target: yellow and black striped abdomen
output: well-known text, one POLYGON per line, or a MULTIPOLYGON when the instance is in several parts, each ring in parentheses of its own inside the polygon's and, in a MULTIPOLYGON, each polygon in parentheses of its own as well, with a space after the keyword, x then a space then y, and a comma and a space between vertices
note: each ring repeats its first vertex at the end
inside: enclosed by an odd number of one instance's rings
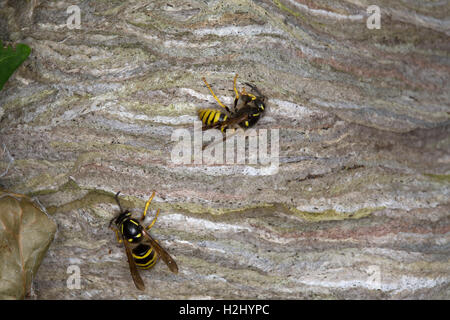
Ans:
POLYGON ((221 112, 221 111, 213 109, 200 109, 198 112, 199 117, 201 121, 202 121, 204 125, 210 125, 224 122, 228 117, 226 114, 221 112))
POLYGON ((154 266, 158 258, 158 255, 152 247, 148 245, 144 244, 141 243, 132 250, 132 255, 137 266, 142 269, 148 269, 154 266))

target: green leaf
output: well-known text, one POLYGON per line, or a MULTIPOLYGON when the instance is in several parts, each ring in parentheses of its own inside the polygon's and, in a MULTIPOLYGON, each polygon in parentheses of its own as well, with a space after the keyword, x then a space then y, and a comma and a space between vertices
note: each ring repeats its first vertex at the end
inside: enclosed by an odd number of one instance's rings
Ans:
POLYGON ((6 82, 16 69, 26 60, 29 55, 31 51, 30 47, 24 44, 17 44, 15 50, 10 46, 4 47, 0 40, 0 91, 6 82))

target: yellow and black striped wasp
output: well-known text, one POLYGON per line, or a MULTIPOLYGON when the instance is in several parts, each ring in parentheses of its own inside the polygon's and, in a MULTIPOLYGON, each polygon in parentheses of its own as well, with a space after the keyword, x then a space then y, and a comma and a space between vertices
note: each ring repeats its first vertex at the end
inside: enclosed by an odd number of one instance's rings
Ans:
POLYGON ((143 215, 139 221, 131 217, 131 212, 128 210, 123 210, 118 197, 120 191, 115 195, 115 199, 120 209, 120 214, 111 220, 109 225, 115 224, 115 228, 111 228, 116 232, 117 239, 119 243, 123 243, 126 253, 132 277, 136 287, 140 290, 144 290, 145 286, 137 268, 148 269, 154 266, 160 256, 161 258, 173 273, 178 273, 178 267, 176 263, 170 255, 159 244, 149 233, 149 229, 154 225, 159 214, 159 208, 152 222, 146 228, 141 224, 145 218, 147 211, 154 196, 155 196, 155 191, 146 203, 143 215))
MULTIPOLYGON (((240 96, 236 86, 236 82, 238 77, 237 73, 234 78, 234 83, 233 88, 235 93, 234 106, 231 110, 221 102, 219 98, 215 94, 205 78, 202 79, 219 105, 226 110, 227 113, 224 113, 219 110, 211 109, 202 109, 198 110, 198 115, 203 124, 202 131, 214 128, 221 130, 223 132, 231 128, 235 128, 238 126, 244 129, 254 126, 263 115, 266 108, 265 104, 266 100, 265 96, 261 94, 257 87, 248 83, 244 84, 248 86, 258 95, 256 96, 251 93, 247 93, 243 86, 240 96)), ((225 141, 226 137, 222 140, 225 141)))

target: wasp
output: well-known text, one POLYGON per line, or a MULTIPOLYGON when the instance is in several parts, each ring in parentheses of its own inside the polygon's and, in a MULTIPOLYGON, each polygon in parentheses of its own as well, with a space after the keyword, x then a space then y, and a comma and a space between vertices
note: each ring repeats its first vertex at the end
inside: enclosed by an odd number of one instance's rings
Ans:
POLYGON ((263 115, 266 108, 265 104, 266 98, 258 89, 257 87, 249 83, 244 84, 248 86, 258 95, 246 92, 245 87, 243 87, 240 94, 239 93, 236 87, 236 82, 238 77, 237 73, 234 78, 233 87, 235 94, 234 105, 232 109, 223 104, 215 94, 210 86, 204 77, 202 79, 219 105, 227 111, 225 113, 215 109, 202 109, 198 110, 198 115, 203 124, 202 131, 214 128, 219 129, 223 132, 229 129, 239 127, 246 129, 254 126, 263 115))
POLYGON ((113 218, 110 222, 109 226, 116 232, 116 236, 119 243, 123 243, 127 257, 130 270, 135 286, 140 290, 145 290, 145 285, 137 269, 148 269, 154 266, 160 257, 174 274, 178 273, 178 266, 174 260, 148 232, 154 225, 159 214, 160 210, 158 209, 152 222, 146 227, 142 225, 152 200, 155 195, 155 191, 151 196, 146 203, 144 211, 140 220, 132 218, 129 210, 123 210, 118 197, 120 192, 116 193, 115 198, 120 210, 120 214, 113 218), (111 226, 114 221, 115 228, 111 226))

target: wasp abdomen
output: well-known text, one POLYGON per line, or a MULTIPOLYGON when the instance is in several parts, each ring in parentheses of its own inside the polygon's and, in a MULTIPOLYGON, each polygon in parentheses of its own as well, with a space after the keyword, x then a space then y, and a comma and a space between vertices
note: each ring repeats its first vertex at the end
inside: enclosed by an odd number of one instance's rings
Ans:
POLYGON ((135 262, 138 267, 142 269, 148 269, 154 266, 157 260, 158 256, 155 252, 151 246, 144 244, 139 244, 139 245, 135 247, 132 251, 132 255, 135 262))
POLYGON ((200 119, 204 125, 209 125, 219 123, 219 124, 225 121, 228 117, 226 114, 214 109, 199 109, 198 114, 200 119))

